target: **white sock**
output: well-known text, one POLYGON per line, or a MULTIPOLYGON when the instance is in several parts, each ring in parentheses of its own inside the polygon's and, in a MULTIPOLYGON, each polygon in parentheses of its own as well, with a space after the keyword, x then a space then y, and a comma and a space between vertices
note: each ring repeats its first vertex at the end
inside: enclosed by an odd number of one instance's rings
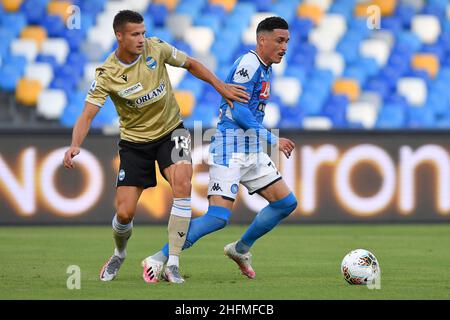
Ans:
POLYGON ((179 256, 173 255, 169 255, 169 258, 167 264, 168 266, 173 265, 179 266, 179 256))

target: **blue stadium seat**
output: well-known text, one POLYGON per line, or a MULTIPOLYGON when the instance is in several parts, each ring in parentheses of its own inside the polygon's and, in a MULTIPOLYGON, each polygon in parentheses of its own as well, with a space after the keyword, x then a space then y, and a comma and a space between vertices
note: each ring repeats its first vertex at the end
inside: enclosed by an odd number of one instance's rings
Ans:
POLYGON ((166 6, 162 4, 150 4, 147 9, 146 13, 151 17, 155 27, 162 27, 164 24, 168 14, 168 10, 166 6))
POLYGON ((7 66, 2 66, 0 69, 0 89, 5 91, 8 92, 14 92, 16 87, 17 83, 21 77, 21 75, 20 70, 19 70, 13 65, 5 65, 7 66))
POLYGON ((380 109, 376 123, 375 127, 379 129, 401 129, 405 124, 405 109, 398 105, 387 105, 380 109))
POLYGON ((61 17, 57 15, 48 15, 43 18, 42 23, 43 27, 47 30, 47 33, 49 37, 63 37, 64 33, 65 27, 64 23, 61 17))
POLYGON ((430 129, 434 127, 435 120, 434 118, 434 114, 433 110, 430 109, 425 107, 417 107, 419 108, 410 107, 408 110, 408 115, 407 126, 410 128, 426 129, 430 129))
POLYGON ((7 28, 16 37, 18 37, 23 28, 27 25, 27 20, 25 14, 21 13, 22 12, 19 12, 15 13, 8 13, 3 15, 0 21, 1 23, 1 27, 3 28, 7 28))
POLYGON ((182 80, 178 87, 179 90, 190 90, 196 99, 197 101, 201 96, 203 92, 204 82, 200 81, 189 74, 182 80))
POLYGON ((6 57, 5 58, 3 62, 3 66, 10 66, 16 68, 20 76, 23 76, 27 62, 26 58, 24 56, 16 55, 10 55, 6 57))
POLYGON ((175 40, 175 39, 169 29, 165 27, 159 28, 160 27, 156 27, 153 32, 153 36, 157 37, 162 40, 168 43, 172 44, 175 40))
POLYGON ((204 15, 200 15, 195 19, 194 24, 198 26, 204 26, 209 28, 213 31, 215 35, 219 34, 219 33, 221 29, 221 19, 215 15, 209 14, 202 14, 204 15))
POLYGON ((67 41, 70 49, 72 51, 79 51, 80 46, 82 42, 83 42, 85 38, 85 33, 81 30, 86 30, 82 26, 81 29, 70 29, 64 28, 62 35, 67 41))
POLYGON ((401 4, 398 4, 395 10, 395 14, 399 19, 400 20, 403 27, 403 28, 408 29, 410 28, 412 19, 414 16, 416 11, 414 7, 410 5, 399 3, 401 4))
POLYGON ((42 20, 46 15, 46 9, 48 2, 47 0, 30 0, 26 1, 23 1, 21 5, 20 11, 26 16, 28 23, 33 24, 39 25, 42 24, 42 20))

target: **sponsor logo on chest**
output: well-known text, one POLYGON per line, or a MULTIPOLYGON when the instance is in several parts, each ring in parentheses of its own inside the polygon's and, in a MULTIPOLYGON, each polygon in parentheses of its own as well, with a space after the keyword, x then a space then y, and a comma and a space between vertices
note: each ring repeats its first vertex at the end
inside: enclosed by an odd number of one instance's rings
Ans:
POLYGON ((118 95, 123 98, 127 97, 144 89, 141 83, 140 82, 138 83, 133 85, 129 87, 118 92, 118 95))
MULTIPOLYGON (((137 108, 140 108, 146 105, 156 102, 162 98, 163 98, 167 91, 165 82, 162 79, 159 85, 159 86, 146 93, 146 94, 139 97, 133 101, 133 105, 131 105, 137 108)), ((130 103, 126 103, 129 105, 130 106, 130 103)))

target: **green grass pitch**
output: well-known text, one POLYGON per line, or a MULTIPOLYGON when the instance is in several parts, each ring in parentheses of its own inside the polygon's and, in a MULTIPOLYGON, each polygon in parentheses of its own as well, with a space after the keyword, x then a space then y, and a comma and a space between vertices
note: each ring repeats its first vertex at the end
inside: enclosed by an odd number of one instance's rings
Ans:
POLYGON ((252 249, 254 268, 257 274, 256 279, 250 280, 243 277, 234 263, 223 255, 223 246, 239 237, 246 226, 231 226, 204 238, 182 254, 181 270, 186 279, 186 284, 176 285, 167 283, 147 284, 142 280, 140 262, 145 257, 161 247, 167 236, 165 226, 136 225, 128 247, 128 256, 116 280, 106 283, 98 281, 99 270, 111 253, 113 248, 110 226, 60 227, 0 227, 0 299, 221 299, 268 299, 272 300, 287 299, 450 299, 450 274, 448 270, 450 263, 450 225, 379 225, 281 225, 257 242, 252 249), (381 288, 370 290, 366 287, 347 285, 340 273, 340 263, 346 252, 357 248, 364 248, 373 252, 378 259, 382 270, 381 288), (66 269, 71 265, 78 265, 81 271, 81 289, 68 289, 66 283, 69 276, 66 269))

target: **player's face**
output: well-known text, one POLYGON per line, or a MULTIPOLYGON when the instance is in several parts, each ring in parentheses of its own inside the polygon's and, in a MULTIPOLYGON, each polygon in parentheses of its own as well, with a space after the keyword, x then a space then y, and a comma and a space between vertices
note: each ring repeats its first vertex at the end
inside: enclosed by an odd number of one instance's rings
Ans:
POLYGON ((284 29, 275 29, 271 32, 267 32, 263 34, 261 43, 264 57, 265 57, 265 62, 268 62, 269 64, 276 63, 276 64, 280 63, 287 50, 287 46, 289 39, 289 31, 284 29))
POLYGON ((145 27, 144 23, 126 23, 121 32, 116 32, 118 42, 120 46, 128 52, 133 55, 138 55, 142 53, 144 47, 145 35, 145 27))

